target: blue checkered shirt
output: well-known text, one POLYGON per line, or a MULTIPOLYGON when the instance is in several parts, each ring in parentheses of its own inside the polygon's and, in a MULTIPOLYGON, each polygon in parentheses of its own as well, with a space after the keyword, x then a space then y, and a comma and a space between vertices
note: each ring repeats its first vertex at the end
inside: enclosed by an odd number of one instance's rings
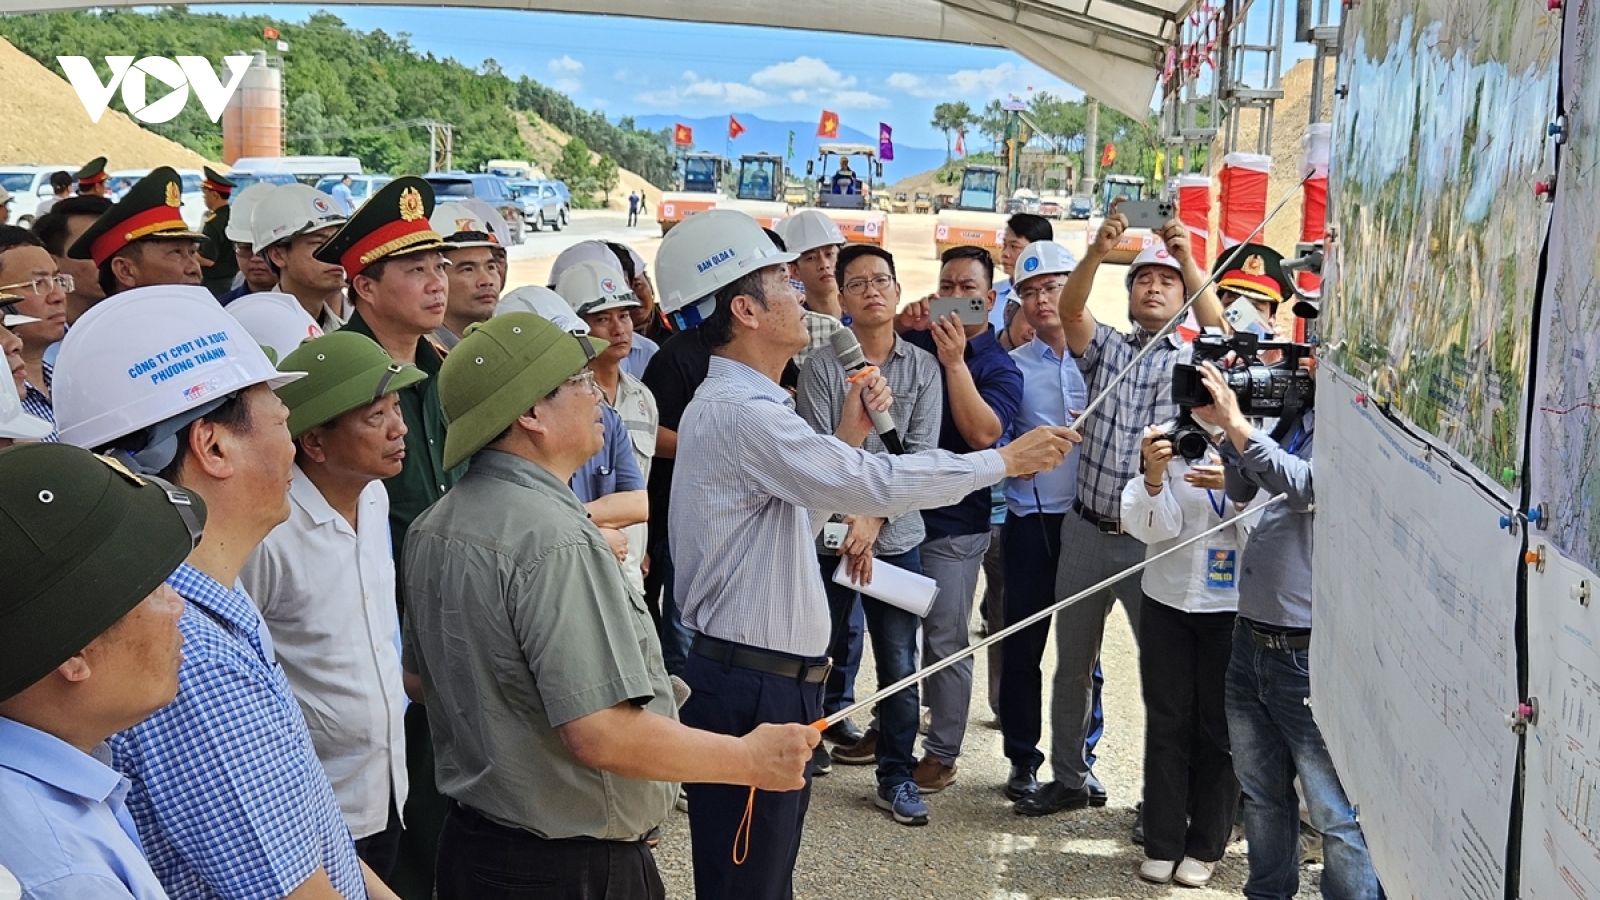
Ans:
MULTIPOLYGON (((25 381, 22 407, 28 414, 55 425, 52 402, 46 395, 32 384, 25 381)), ((41 362, 46 389, 50 387, 53 380, 53 365, 48 360, 41 362)), ((41 440, 47 442, 57 442, 59 438, 56 430, 52 429, 51 433, 41 440)))
MULTIPOLYGON (((1170 333, 1156 349, 1139 361, 1137 368, 1119 382, 1109 397, 1089 415, 1083 424, 1083 440, 1079 448, 1077 500, 1099 516, 1115 521, 1120 519, 1122 491, 1127 482, 1137 474, 1143 431, 1147 426, 1175 420, 1179 410, 1171 395, 1173 364, 1189 360, 1193 347, 1170 333)), ((1154 333, 1137 328, 1133 334, 1125 334, 1100 322, 1085 352, 1076 359, 1091 401, 1132 361, 1154 333)))
POLYGON ((185 563, 167 581, 188 602, 179 624, 184 640, 177 699, 144 722, 111 738, 113 765, 133 782, 127 802, 151 867, 172 898, 280 899, 295 889, 321 865, 344 899, 363 900, 367 895, 352 839, 310 740, 302 714, 284 674, 273 658, 272 643, 251 599, 241 588, 229 589, 185 563))

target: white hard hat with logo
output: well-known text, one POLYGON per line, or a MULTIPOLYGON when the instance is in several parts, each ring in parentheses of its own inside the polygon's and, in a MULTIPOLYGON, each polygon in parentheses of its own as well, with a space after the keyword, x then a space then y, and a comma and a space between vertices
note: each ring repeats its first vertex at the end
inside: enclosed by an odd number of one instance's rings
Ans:
POLYGON ((1181 278, 1182 266, 1176 259, 1172 257, 1163 243, 1157 241, 1144 248, 1128 267, 1125 279, 1126 288, 1131 290, 1138 271, 1145 266, 1156 266, 1169 268, 1179 273, 1181 278))
POLYGON ((143 443, 116 454, 137 471, 155 474, 170 464, 176 450, 176 436, 183 427, 220 406, 234 393, 262 383, 273 389, 301 378, 303 373, 278 371, 246 329, 220 306, 209 291, 201 287, 164 285, 129 289, 94 306, 79 319, 63 341, 56 363, 53 402, 61 442, 93 450, 143 432, 143 443))
MULTIPOLYGON (((501 246, 492 222, 484 218, 482 214, 459 200, 437 204, 429 221, 431 226, 448 244, 443 250, 501 246)), ((496 215, 492 217, 503 222, 502 218, 496 215)))
POLYGON ((1047 240, 1033 242, 1027 246, 1017 258, 1013 280, 1015 286, 1035 277, 1052 274, 1065 274, 1074 271, 1078 264, 1077 260, 1067 248, 1053 241, 1047 240))
POLYGON ((507 247, 512 243, 509 223, 502 214, 486 201, 477 197, 468 197, 454 202, 458 202, 490 226, 490 233, 494 235, 497 243, 501 248, 507 247))
POLYGON ((574 313, 571 306, 554 290, 541 286, 524 286, 508 292, 497 302, 493 314, 497 316, 509 312, 531 312, 544 318, 566 331, 577 334, 588 334, 588 328, 585 322, 574 313))
POLYGON ((598 240, 587 240, 573 244, 559 254, 553 264, 547 283, 552 289, 568 269, 582 262, 593 262, 609 267, 619 275, 624 275, 622 265, 616 254, 606 242, 598 240))
POLYGON ((307 340, 324 335, 322 329, 293 295, 271 291, 248 294, 235 300, 226 307, 225 311, 240 322, 257 344, 267 351, 274 362, 282 360, 307 340))
POLYGON ((699 325, 714 310, 714 293, 748 274, 772 266, 791 262, 798 258, 798 253, 780 251, 755 219, 739 211, 712 209, 692 216, 677 224, 662 240, 656 255, 656 272, 662 312, 670 316, 680 329, 699 325))
POLYGON ((582 316, 614 309, 638 307, 642 305, 622 275, 597 262, 582 262, 566 270, 555 288, 555 292, 565 300, 576 314, 582 316))
POLYGON ((264 198, 281 186, 265 182, 255 182, 233 195, 229 203, 230 213, 229 220, 225 230, 225 237, 229 242, 253 245, 253 214, 256 207, 264 198))
POLYGON ((782 239, 788 251, 799 255, 822 246, 836 245, 841 246, 848 242, 835 221, 819 210, 813 209, 803 209, 777 222, 774 229, 782 239))
POLYGON ((259 254, 268 247, 281 241, 326 227, 342 225, 348 219, 337 207, 332 197, 308 185, 296 183, 280 186, 257 202, 252 212, 252 244, 254 252, 259 254))

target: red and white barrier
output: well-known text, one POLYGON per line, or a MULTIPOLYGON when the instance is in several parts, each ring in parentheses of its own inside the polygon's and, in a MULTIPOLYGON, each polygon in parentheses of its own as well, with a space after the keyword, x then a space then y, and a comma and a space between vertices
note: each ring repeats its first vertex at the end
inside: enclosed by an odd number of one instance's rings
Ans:
POLYGON ((1210 218, 1212 207, 1212 179, 1206 175, 1187 174, 1177 178, 1177 200, 1178 216, 1188 230, 1194 258, 1203 270, 1209 269, 1211 261, 1209 253, 1210 235, 1210 218))
MULTIPOLYGON (((1249 153, 1231 153, 1224 156, 1220 179, 1220 208, 1219 225, 1223 249, 1230 248, 1246 241, 1266 217, 1271 156, 1249 153)), ((1263 237, 1258 235, 1255 240, 1260 243, 1263 237)))

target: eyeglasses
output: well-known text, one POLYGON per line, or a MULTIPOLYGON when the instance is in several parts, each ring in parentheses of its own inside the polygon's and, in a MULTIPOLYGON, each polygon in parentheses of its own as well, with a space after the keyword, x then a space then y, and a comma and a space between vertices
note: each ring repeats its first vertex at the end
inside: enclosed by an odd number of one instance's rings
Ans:
POLYGON ((1029 285, 1016 291, 1018 297, 1026 303, 1042 296, 1053 294, 1061 290, 1066 282, 1062 280, 1050 280, 1043 282, 1029 285))
POLYGON ((33 279, 29 281, 6 285, 0 285, 0 291, 21 290, 30 290, 35 297, 42 298, 53 292, 54 288, 58 287, 62 292, 69 293, 74 290, 75 284, 73 277, 67 274, 60 274, 53 276, 46 276, 33 279))
POLYGON ((859 296, 865 293, 869 285, 880 293, 887 291, 894 283, 893 277, 885 275, 881 275, 868 279, 854 279, 843 284, 842 291, 846 294, 852 296, 859 296))
POLYGON ((566 379, 547 395, 544 400, 553 399, 564 388, 570 386, 577 386, 592 393, 599 393, 599 388, 593 372, 587 368, 566 379))

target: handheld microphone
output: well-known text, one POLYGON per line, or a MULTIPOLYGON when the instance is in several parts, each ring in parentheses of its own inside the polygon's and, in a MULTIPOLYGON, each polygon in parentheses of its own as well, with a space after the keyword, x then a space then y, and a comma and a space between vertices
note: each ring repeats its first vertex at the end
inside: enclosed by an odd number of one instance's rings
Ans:
MULTIPOLYGON (((841 327, 830 335, 830 341, 834 354, 845 372, 847 381, 873 367, 865 357, 859 341, 850 329, 841 327)), ((875 429, 887 451, 899 455, 907 452, 892 420, 887 412, 873 409, 869 406, 867 410, 875 429)))

